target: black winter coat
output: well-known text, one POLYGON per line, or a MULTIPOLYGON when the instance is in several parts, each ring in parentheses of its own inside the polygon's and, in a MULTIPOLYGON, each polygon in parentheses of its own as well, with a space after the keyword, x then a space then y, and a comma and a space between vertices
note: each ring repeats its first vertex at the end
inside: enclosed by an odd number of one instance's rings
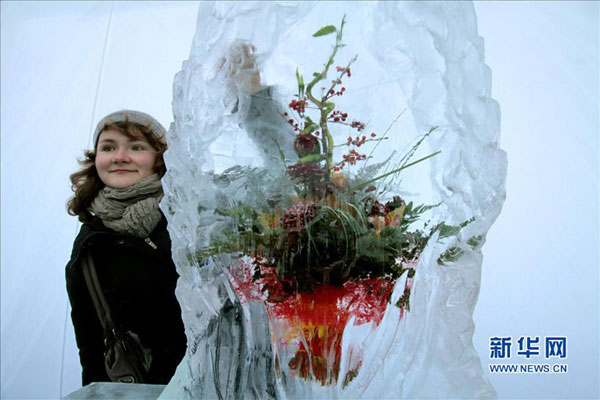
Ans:
POLYGON ((81 267, 81 260, 85 249, 91 251, 103 292, 111 309, 113 320, 124 328, 137 334, 144 346, 152 350, 152 362, 146 383, 165 384, 171 379, 186 350, 186 341, 180 308, 174 293, 178 276, 171 255, 171 241, 166 227, 167 223, 164 217, 147 239, 117 233, 107 228, 98 220, 83 225, 75 241, 70 261, 66 267, 67 289, 72 309, 72 317, 81 364, 83 368, 82 377, 83 385, 100 381, 110 381, 104 368, 104 340, 103 331, 87 287, 81 267))

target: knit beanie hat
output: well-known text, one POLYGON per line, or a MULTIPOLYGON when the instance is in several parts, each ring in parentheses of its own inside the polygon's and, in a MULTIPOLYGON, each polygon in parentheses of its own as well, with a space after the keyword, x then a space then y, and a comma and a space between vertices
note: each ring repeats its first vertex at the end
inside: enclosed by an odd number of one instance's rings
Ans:
POLYGON ((100 134, 107 124, 123 122, 127 121, 141 125, 150 128, 156 138, 158 138, 161 142, 166 143, 166 129, 153 117, 145 113, 138 111, 125 109, 120 111, 114 112, 104 117, 97 125, 93 138, 94 148, 96 147, 100 134))

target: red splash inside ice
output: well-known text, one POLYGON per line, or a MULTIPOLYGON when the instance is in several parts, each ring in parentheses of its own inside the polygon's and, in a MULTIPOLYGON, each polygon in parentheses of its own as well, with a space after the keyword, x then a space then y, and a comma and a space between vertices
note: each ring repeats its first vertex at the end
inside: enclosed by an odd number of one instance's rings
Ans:
MULTIPOLYGON (((347 282, 342 287, 327 284, 315 286, 313 293, 286 293, 277 279, 274 269, 265 266, 253 259, 253 262, 241 261, 239 267, 230 269, 230 281, 241 302, 256 301, 263 302, 266 306, 274 333, 279 346, 292 346, 296 349, 294 357, 288 363, 289 372, 305 379, 313 379, 325 386, 337 383, 340 366, 342 337, 348 321, 353 317, 355 326, 371 322, 375 328, 381 322, 395 283, 389 278, 374 278, 347 282), (261 277, 253 281, 253 273, 256 267, 261 269, 261 277)), ((357 373, 362 361, 359 353, 351 358, 343 384, 348 383, 357 373)))

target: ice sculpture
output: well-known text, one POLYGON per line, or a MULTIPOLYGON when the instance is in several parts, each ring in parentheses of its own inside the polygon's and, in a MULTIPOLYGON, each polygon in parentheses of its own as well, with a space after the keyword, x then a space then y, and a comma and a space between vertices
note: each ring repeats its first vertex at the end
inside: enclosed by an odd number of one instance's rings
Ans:
MULTIPOLYGON (((161 205, 169 221, 175 262, 181 276, 177 289, 188 337, 188 353, 161 398, 495 398, 495 392, 485 378, 472 343, 472 314, 478 295, 482 260, 481 249, 486 233, 500 211, 505 195, 506 156, 499 148, 499 106, 490 96, 490 72, 483 59, 483 41, 477 34, 476 18, 471 2, 201 2, 191 55, 175 78, 173 106, 174 122, 168 134, 167 173, 163 181, 166 195, 161 205), (436 230, 411 265, 406 258, 394 280, 356 280, 343 284, 320 285, 275 299, 264 291, 266 275, 256 269, 263 254, 236 252, 220 239, 234 227, 257 222, 244 220, 248 215, 222 211, 239 206, 258 211, 298 189, 286 174, 282 162, 295 163, 303 153, 294 148, 296 133, 283 117, 286 104, 300 91, 295 70, 309 81, 312 71, 321 71, 331 51, 332 40, 311 37, 320 27, 339 24, 345 14, 343 44, 336 56, 336 64, 344 65, 356 55, 347 94, 336 99, 337 106, 367 122, 369 132, 386 132, 387 139, 376 143, 361 173, 378 175, 397 168, 400 155, 425 136, 425 141, 412 156, 417 160, 441 149, 441 153, 400 174, 393 174, 378 182, 384 192, 425 204, 439 204, 430 210, 430 225, 463 225, 458 235, 441 240, 441 232, 436 230), (410 294, 410 311, 405 306, 406 294, 410 294), (222 252, 213 252, 216 243, 221 243, 222 252)), ((308 226, 311 206, 307 201, 288 205, 286 217, 301 207, 301 226, 308 226)), ((351 127, 342 126, 332 129, 332 143, 345 143, 351 127)), ((330 157, 342 160, 343 146, 336 146, 330 157)), ((327 162, 327 175, 338 165, 327 162)), ((285 218, 275 215, 277 225, 285 218)))

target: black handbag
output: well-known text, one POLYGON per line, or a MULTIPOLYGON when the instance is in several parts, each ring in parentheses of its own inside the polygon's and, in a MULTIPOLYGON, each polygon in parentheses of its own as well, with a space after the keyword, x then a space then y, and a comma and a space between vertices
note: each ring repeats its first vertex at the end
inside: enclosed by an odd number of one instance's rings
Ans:
POLYGON ((151 363, 151 355, 150 350, 145 348, 135 333, 120 329, 111 317, 110 309, 101 289, 91 254, 87 252, 84 256, 82 264, 84 277, 98 316, 104 331, 105 355, 105 366, 107 374, 112 382, 139 383, 144 383, 151 363))

